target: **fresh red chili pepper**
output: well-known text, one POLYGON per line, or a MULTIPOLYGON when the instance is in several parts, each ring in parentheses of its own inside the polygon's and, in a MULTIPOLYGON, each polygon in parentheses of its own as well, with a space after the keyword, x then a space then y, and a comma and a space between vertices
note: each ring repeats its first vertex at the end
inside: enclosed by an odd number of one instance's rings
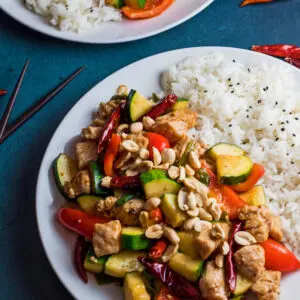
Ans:
POLYGON ((2 89, 0 89, 0 95, 4 95, 8 92, 6 90, 2 89))
POLYGON ((227 280, 230 291, 232 293, 235 291, 236 287, 237 273, 234 264, 233 259, 234 249, 234 236, 237 232, 241 230, 242 224, 241 220, 237 222, 235 224, 234 222, 231 232, 228 242, 229 244, 229 251, 225 258, 226 276, 226 280, 227 280))
POLYGON ((115 134, 113 134, 108 145, 107 149, 105 153, 104 160, 104 171, 106 176, 112 176, 114 175, 113 168, 113 164, 118 152, 121 142, 121 138, 119 135, 115 134))
POLYGON ((166 148, 170 148, 170 146, 169 142, 167 138, 159 134, 151 132, 147 132, 146 135, 149 141, 148 149, 149 151, 149 159, 152 159, 153 157, 153 147, 154 147, 160 152, 161 152, 166 148))
POLYGON ((105 144, 112 136, 112 135, 119 124, 121 119, 122 112, 125 106, 125 103, 122 103, 116 108, 107 121, 105 125, 98 143, 98 154, 100 154, 104 148, 105 144))
POLYGON ((265 172, 265 170, 263 166, 255 163, 253 166, 250 174, 245 182, 229 186, 235 191, 240 192, 244 192, 248 191, 254 187, 255 185, 264 174, 265 172))
POLYGON ((286 57, 288 58, 285 58, 285 61, 298 68, 300 68, 300 59, 295 59, 290 57, 286 57))
POLYGON ((174 103, 176 103, 178 97, 177 96, 173 94, 169 94, 164 98, 147 113, 146 116, 148 116, 152 118, 153 119, 155 119, 166 112, 167 112, 168 109, 171 108, 174 103))
POLYGON ((272 239, 268 239, 268 240, 259 244, 264 248, 265 254, 265 265, 266 269, 278 271, 283 272, 290 272, 295 271, 300 269, 300 262, 294 254, 281 244, 272 239))
POLYGON ((152 275, 161 281, 165 285, 166 285, 170 292, 182 299, 197 300, 201 300, 201 297, 199 291, 186 279, 179 274, 173 271, 168 267, 166 263, 159 263, 145 257, 139 257, 138 259, 152 275))
POLYGON ((160 258, 162 256, 168 245, 168 241, 165 239, 163 238, 159 240, 154 244, 155 245, 151 247, 149 251, 149 257, 152 258, 160 258))
POLYGON ((294 59, 300 59, 300 47, 298 47, 296 48, 291 50, 290 55, 289 53, 289 57, 293 58, 294 59))
POLYGON ((294 45, 278 44, 276 44, 272 45, 253 45, 251 50, 269 55, 280 57, 286 57, 290 56, 290 53, 298 46, 294 45))
POLYGON ((134 176, 116 176, 112 178, 110 185, 113 188, 124 188, 124 189, 136 187, 140 186, 140 176, 138 175, 134 176))
POLYGON ((149 219, 155 221, 157 223, 159 223, 163 221, 163 215, 161 209, 158 207, 154 209, 149 212, 149 219))
POLYGON ((97 223, 105 223, 109 221, 109 219, 105 217, 90 215, 76 209, 68 208, 60 208, 57 213, 56 216, 58 222, 65 226, 65 227, 90 239, 92 238, 94 229, 94 225, 97 223))
POLYGON ((74 261, 75 267, 80 278, 86 283, 88 282, 88 278, 85 270, 83 265, 84 263, 85 256, 87 252, 88 247, 87 246, 87 242, 86 242, 84 237, 80 235, 79 235, 77 239, 75 244, 74 255, 74 261))
POLYGON ((172 294, 167 287, 163 286, 162 286, 157 295, 155 299, 158 300, 180 300, 180 299, 172 294))

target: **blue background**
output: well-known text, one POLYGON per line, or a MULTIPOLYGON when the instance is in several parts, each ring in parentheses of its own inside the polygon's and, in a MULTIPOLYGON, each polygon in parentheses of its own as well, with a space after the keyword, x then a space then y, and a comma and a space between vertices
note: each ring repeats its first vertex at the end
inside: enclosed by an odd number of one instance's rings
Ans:
MULTIPOLYGON (((55 129, 68 111, 80 97, 98 82, 113 72, 135 61, 157 53, 180 48, 196 46, 228 46, 248 48, 253 44, 284 43, 292 43, 300 45, 300 0, 280 0, 275 3, 238 8, 239 0, 217 0, 204 11, 184 24, 159 35, 139 41, 115 45, 86 45, 66 42, 43 36, 19 24, 0 11, 0 88, 6 88, 11 92, 25 59, 30 57, 30 65, 10 120, 14 120, 19 116, 32 104, 77 68, 85 64, 88 68, 57 97, 0 146, 0 299, 70 299, 71 297, 56 277, 49 264, 43 251, 37 231, 35 215, 35 188, 38 171, 46 147, 55 129)), ((9 96, 0 98, 0 115, 3 112, 9 96)), ((70 263, 67 258, 65 263, 70 263)))

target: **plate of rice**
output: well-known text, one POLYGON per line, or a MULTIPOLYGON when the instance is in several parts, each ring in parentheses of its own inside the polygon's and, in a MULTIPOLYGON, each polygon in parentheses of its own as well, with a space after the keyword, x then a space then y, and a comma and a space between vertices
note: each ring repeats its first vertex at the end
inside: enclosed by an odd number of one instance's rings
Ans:
POLYGON ((80 0, 76 1, 70 0, 2 0, 0 6, 5 12, 16 20, 32 29, 51 36, 61 39, 85 43, 101 44, 116 43, 136 40, 151 36, 167 30, 184 22, 203 10, 214 0, 191 0, 187 1, 181 0, 174 1, 170 0, 148 0, 151 4, 144 0, 108 0, 80 0), (129 19, 129 17, 135 18, 136 14, 130 9, 125 9, 120 6, 127 3, 134 6, 138 4, 148 6, 162 3, 166 3, 160 14, 151 18, 152 12, 149 13, 148 18, 142 19, 129 19))
MULTIPOLYGON (((52 163, 58 153, 65 152, 71 154, 79 133, 91 120, 91 116, 98 108, 100 95, 106 102, 121 84, 139 91, 144 95, 155 93, 160 96, 172 93, 189 100, 189 107, 197 113, 197 129, 191 133, 208 147, 219 142, 224 142, 240 145, 254 161, 264 166, 265 174, 258 183, 264 187, 267 202, 274 214, 280 216, 284 236, 283 243, 300 259, 300 135, 300 70, 278 59, 246 50, 220 47, 200 47, 172 51, 152 56, 132 64, 118 71, 99 83, 75 104, 58 127, 49 144, 40 167, 36 192, 36 212, 39 231, 46 254, 53 268, 63 284, 76 299, 122 299, 122 289, 112 285, 98 286, 93 276, 89 276, 89 284, 85 284, 77 277, 70 253, 74 246, 76 237, 56 222, 54 216, 66 199, 56 191, 51 175, 52 163)), ((294 295, 300 294, 300 270, 292 273, 284 273, 281 283, 280 300, 296 299, 294 295)))

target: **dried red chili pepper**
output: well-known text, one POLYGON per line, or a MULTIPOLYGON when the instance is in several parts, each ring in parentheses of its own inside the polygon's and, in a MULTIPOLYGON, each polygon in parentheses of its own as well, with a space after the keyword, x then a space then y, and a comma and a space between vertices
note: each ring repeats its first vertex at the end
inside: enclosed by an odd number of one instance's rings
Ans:
POLYGON ((121 119, 122 111, 124 110, 125 104, 124 102, 117 107, 107 121, 105 125, 98 143, 98 154, 100 154, 104 148, 105 144, 112 136, 112 135, 119 124, 121 119))
POLYGON ((4 95, 8 92, 6 90, 2 89, 0 89, 0 95, 4 95))
POLYGON ((169 94, 164 98, 147 113, 146 116, 148 116, 152 118, 153 119, 155 119, 164 113, 170 108, 171 108, 174 103, 176 103, 178 97, 177 96, 173 94, 169 94))
POLYGON ((180 299, 172 294, 171 293, 167 287, 164 286, 163 285, 156 296, 155 300, 180 300, 180 299))
POLYGON ((74 255, 74 259, 75 267, 80 278, 86 283, 88 282, 88 278, 85 270, 83 265, 84 263, 85 256, 87 252, 87 246, 88 244, 83 236, 79 235, 76 241, 75 246, 74 255))
POLYGON ((295 59, 290 57, 286 57, 288 58, 285 58, 285 62, 286 61, 292 65, 298 68, 300 68, 300 59, 295 59))
POLYGON ((300 47, 298 47, 296 48, 291 50, 290 54, 288 56, 294 59, 300 59, 300 47))
POLYGON ((236 287, 237 274, 233 261, 234 248, 233 250, 234 242, 234 235, 240 230, 242 226, 242 221, 237 221, 239 222, 234 223, 231 232, 231 234, 228 241, 230 250, 229 251, 225 258, 226 276, 226 277, 231 294, 235 291, 236 287))
POLYGON ((297 46, 296 45, 280 44, 276 44, 272 45, 253 45, 251 49, 254 51, 269 55, 280 57, 288 57, 293 50, 297 48, 297 46))
POLYGON ((110 185, 113 188, 126 188, 124 189, 136 187, 140 186, 140 179, 139 175, 135 175, 137 176, 116 176, 112 178, 110 185))
POLYGON ((153 247, 150 248, 149 253, 149 257, 152 258, 160 258, 162 256, 168 245, 168 241, 165 239, 160 239, 155 243, 153 247))
POLYGON ((183 300, 185 299, 194 300, 200 300, 202 299, 199 292, 189 281, 179 274, 173 271, 168 267, 166 263, 159 263, 154 261, 149 258, 143 257, 139 257, 138 259, 146 268, 153 276, 160 280, 163 284, 167 286, 171 293, 183 300))
POLYGON ((248 5, 255 4, 266 3, 273 2, 276 0, 244 0, 240 5, 240 7, 243 7, 248 5))

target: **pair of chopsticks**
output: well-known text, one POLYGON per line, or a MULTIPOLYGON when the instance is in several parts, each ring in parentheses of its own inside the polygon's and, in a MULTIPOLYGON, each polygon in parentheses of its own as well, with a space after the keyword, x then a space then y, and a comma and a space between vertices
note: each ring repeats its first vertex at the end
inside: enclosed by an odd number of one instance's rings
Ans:
POLYGON ((44 97, 38 101, 32 106, 19 118, 11 125, 7 127, 7 123, 13 108, 18 94, 26 72, 29 62, 28 58, 18 79, 17 83, 7 105, 2 118, 0 122, 0 144, 13 133, 28 120, 38 111, 53 98, 71 82, 78 75, 85 69, 85 66, 81 67, 44 97))

